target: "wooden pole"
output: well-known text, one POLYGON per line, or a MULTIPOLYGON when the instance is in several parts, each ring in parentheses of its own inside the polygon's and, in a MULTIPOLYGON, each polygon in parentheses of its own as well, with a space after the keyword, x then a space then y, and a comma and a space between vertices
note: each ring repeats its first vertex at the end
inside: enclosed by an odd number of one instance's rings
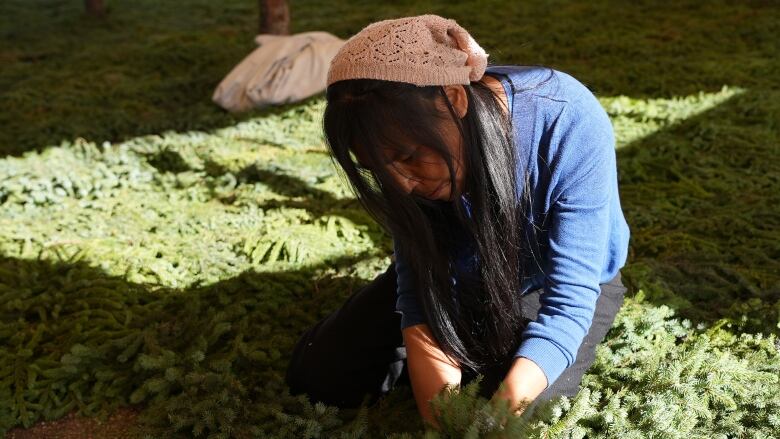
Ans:
POLYGON ((289 35, 289 27, 290 19, 289 8, 286 0, 259 0, 260 10, 259 33, 262 34, 289 35))
POLYGON ((84 0, 85 4, 86 12, 90 15, 96 17, 101 17, 105 15, 105 6, 103 0, 84 0))

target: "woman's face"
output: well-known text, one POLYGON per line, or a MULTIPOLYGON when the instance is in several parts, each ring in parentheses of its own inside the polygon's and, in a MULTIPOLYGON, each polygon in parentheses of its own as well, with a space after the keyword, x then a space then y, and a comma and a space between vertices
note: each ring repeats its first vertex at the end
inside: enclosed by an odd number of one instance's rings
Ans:
MULTIPOLYGON (((412 144, 405 153, 392 148, 386 148, 382 151, 385 161, 384 166, 396 185, 407 194, 413 194, 431 200, 452 201, 455 192, 451 186, 450 175, 446 162, 439 152, 429 147, 412 144)), ((441 120, 440 128, 449 153, 452 158, 458 192, 462 192, 465 173, 463 162, 463 139, 441 96, 436 101, 437 108, 449 116, 441 120)), ((467 106, 467 99, 462 85, 444 87, 447 95, 457 114, 461 118, 466 114, 467 106)), ((371 168, 365 164, 371 163, 361 151, 354 151, 361 166, 371 168)))

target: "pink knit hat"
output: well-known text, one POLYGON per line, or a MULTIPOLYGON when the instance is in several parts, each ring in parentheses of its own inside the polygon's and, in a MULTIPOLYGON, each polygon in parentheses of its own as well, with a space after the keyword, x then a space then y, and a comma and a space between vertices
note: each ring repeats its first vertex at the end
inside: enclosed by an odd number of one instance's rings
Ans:
POLYGON ((466 84, 481 79, 486 68, 488 56, 465 29, 452 20, 429 14, 381 21, 370 24, 347 40, 331 62, 327 77, 327 85, 345 79, 376 79, 410 83, 420 86, 466 84))

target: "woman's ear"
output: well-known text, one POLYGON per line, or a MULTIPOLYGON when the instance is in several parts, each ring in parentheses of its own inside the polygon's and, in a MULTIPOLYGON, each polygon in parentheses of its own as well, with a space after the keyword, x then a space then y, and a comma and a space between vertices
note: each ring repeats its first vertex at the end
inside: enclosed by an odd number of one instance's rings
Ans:
POLYGON ((463 85, 456 84, 452 85, 444 86, 445 92, 458 117, 462 119, 466 114, 468 110, 468 99, 463 85))

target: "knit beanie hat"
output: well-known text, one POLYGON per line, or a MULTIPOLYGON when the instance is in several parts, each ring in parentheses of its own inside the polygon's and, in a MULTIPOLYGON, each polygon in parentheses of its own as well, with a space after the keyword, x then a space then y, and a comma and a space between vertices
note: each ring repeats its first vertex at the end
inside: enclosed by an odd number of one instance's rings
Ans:
POLYGON ((452 20, 429 14, 381 21, 370 24, 346 41, 331 62, 327 77, 327 86, 337 81, 349 79, 377 79, 410 83, 419 86, 466 84, 481 79, 486 68, 488 56, 465 29, 452 20))

